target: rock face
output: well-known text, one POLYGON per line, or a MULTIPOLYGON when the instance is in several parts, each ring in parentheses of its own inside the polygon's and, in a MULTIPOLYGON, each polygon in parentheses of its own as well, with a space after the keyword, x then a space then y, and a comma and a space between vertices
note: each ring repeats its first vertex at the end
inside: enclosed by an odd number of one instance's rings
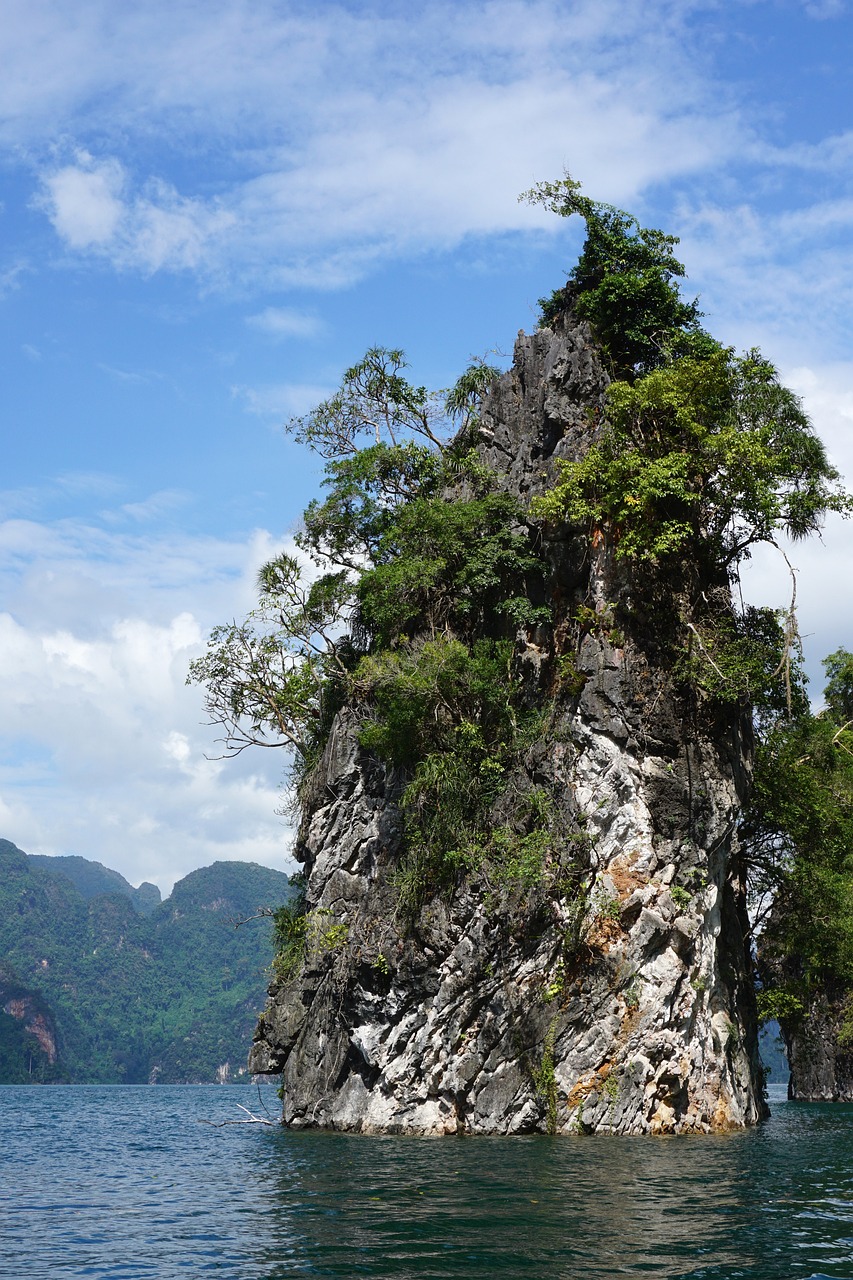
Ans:
POLYGON ((5 965, 0 965, 0 1068, 9 1083, 22 1083, 63 1080, 64 1074, 58 1053, 56 1024, 52 1011, 39 992, 23 985, 14 972, 5 965))
POLYGON ((850 994, 832 986, 813 995, 805 1017, 794 1022, 785 1021, 781 1025, 790 1063, 789 1098, 807 1101, 853 1102, 853 1043, 849 1036, 850 994), (848 1035, 841 1033, 846 1022, 848 1035))
MULTIPOLYGON (((548 794, 580 888, 568 894, 564 877, 497 885, 474 871, 428 904, 414 923, 400 919, 396 881, 404 827, 398 804, 406 779, 358 746, 358 709, 344 708, 308 789, 296 853, 305 866, 312 943, 300 973, 288 983, 273 983, 249 1063, 255 1073, 283 1072, 284 1123, 358 1131, 430 1134, 553 1132, 667 1133, 717 1130, 753 1124, 766 1114, 734 826, 748 778, 751 739, 738 711, 704 701, 678 674, 677 661, 690 647, 692 609, 727 610, 728 588, 684 564, 675 583, 624 567, 606 536, 593 545, 579 530, 544 537, 555 623, 518 636, 516 666, 530 704, 543 707, 542 731, 527 747, 508 795, 548 794)), ((578 458, 594 436, 607 380, 587 328, 566 318, 554 328, 518 337, 513 368, 496 383, 482 408, 481 452, 509 490, 526 499, 553 483, 556 458, 578 458)))

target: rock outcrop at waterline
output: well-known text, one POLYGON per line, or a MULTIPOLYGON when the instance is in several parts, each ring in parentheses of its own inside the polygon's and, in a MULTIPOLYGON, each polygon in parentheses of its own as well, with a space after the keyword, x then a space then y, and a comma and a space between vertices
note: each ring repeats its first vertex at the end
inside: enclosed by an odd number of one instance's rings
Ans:
POLYGON ((804 1101, 853 1102, 853 1043, 850 1036, 850 994, 833 982, 826 990, 814 993, 802 1018, 783 1021, 782 1030, 790 1066, 789 1097, 804 1101))
MULTIPOLYGON (((673 1133, 716 1130, 752 1124, 765 1115, 743 897, 734 827, 749 775, 750 728, 737 709, 700 696, 677 667, 692 642, 691 617, 729 608, 727 585, 687 562, 666 579, 617 559, 610 539, 565 529, 546 531, 542 546, 555 622, 518 636, 516 667, 529 704, 543 708, 542 731, 526 748, 499 806, 534 789, 549 795, 553 822, 565 831, 576 890, 567 893, 565 876, 499 884, 475 869, 429 900, 414 922, 400 916, 395 876, 404 849, 400 801, 406 778, 359 747, 359 708, 344 708, 306 792, 296 854, 304 862, 313 941, 297 976, 272 986, 249 1062, 254 1073, 283 1072, 284 1123, 355 1131, 431 1134, 553 1132, 673 1133)), ((497 381, 482 407, 479 448, 508 490, 526 499, 553 484, 556 458, 579 458, 594 435, 607 380, 587 327, 566 316, 551 328, 517 339, 513 369, 497 381)))
POLYGON ((847 986, 836 977, 824 975, 821 982, 807 985, 803 982, 803 965, 798 956, 780 956, 774 947, 772 935, 777 913, 789 909, 783 895, 777 900, 767 929, 760 940, 758 960, 759 975, 766 984, 784 989, 797 983, 803 993, 802 1007, 779 1017, 780 1030, 784 1041, 790 1072, 787 1095, 792 1099, 815 1102, 853 1102, 853 1036, 851 1032, 853 996, 847 986))

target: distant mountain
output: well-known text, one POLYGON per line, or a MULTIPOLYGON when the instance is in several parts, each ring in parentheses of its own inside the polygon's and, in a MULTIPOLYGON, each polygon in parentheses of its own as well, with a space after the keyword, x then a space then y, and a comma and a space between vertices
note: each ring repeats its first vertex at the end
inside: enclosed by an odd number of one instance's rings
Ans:
POLYGON ((155 885, 144 882, 136 889, 119 873, 98 862, 89 860, 77 855, 52 856, 44 855, 27 855, 31 864, 40 866, 51 872, 61 872, 72 882, 83 897, 87 900, 104 893, 119 893, 130 900, 138 914, 149 916, 161 902, 161 893, 155 885))
POLYGON ((114 871, 82 858, 28 856, 9 841, 0 840, 0 952, 6 964, 0 971, 0 1083, 63 1078, 77 1082, 201 1082, 245 1076, 245 1063, 258 1011, 264 1001, 267 968, 272 958, 270 919, 250 919, 260 907, 281 905, 291 894, 287 875, 255 864, 224 861, 194 872, 177 883, 165 902, 153 902, 114 871), (52 1036, 52 1055, 44 1048, 52 1036))

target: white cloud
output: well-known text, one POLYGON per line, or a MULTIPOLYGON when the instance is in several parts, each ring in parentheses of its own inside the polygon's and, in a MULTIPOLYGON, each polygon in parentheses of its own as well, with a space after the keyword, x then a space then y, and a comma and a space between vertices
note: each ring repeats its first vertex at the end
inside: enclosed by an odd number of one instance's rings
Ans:
POLYGON ((847 5, 844 0, 809 0, 803 5, 807 16, 820 21, 841 17, 847 12, 847 5))
POLYGON ((315 336, 322 331, 322 323, 316 316, 286 307, 268 307, 259 313, 247 317, 246 323, 252 327, 266 333, 275 338, 307 338, 315 336))
MULTIPOLYGON (((744 131, 724 94, 697 75, 682 21, 691 4, 657 0, 640 13, 628 4, 516 0, 455 6, 435 2, 403 15, 394 5, 364 13, 329 4, 301 17, 262 2, 249 13, 236 3, 151 5, 141 12, 110 12, 91 0, 72 34, 59 8, 44 0, 33 15, 19 17, 39 37, 14 51, 25 62, 36 48, 56 74, 50 88, 66 129, 83 138, 98 131, 98 159, 81 149, 70 164, 44 168, 45 203, 57 232, 70 250, 102 254, 120 268, 196 270, 206 279, 249 278, 276 286, 338 287, 396 253, 458 245, 465 237, 549 225, 539 212, 516 204, 516 194, 540 178, 558 173, 566 161, 602 197, 631 202, 648 183, 689 174, 739 153, 744 131), (153 130, 190 155, 229 156, 219 180, 192 189, 186 178, 153 171, 136 180, 116 157, 131 139, 153 130), (64 37, 83 62, 63 64, 59 45, 64 37)), ((4 89, 8 117, 34 146, 46 105, 17 78, 4 89)))
MULTIPOLYGON (((366 10, 329 4, 301 14, 264 0, 248 9, 234 0, 177 0, 115 10, 103 0, 79 0, 73 24, 58 0, 39 0, 5 36, 15 73, 0 91, 9 131, 38 157, 52 112, 62 121, 62 135, 82 140, 70 163, 42 162, 43 202, 64 245, 73 252, 98 255, 122 270, 195 272, 205 284, 324 289, 347 286, 393 257, 454 248, 469 239, 508 233, 561 234, 554 217, 515 202, 518 192, 569 165, 594 194, 636 209, 653 186, 725 173, 726 201, 683 210, 693 241, 709 258, 731 239, 776 264, 805 249, 816 272, 797 271, 793 286, 828 293, 835 258, 820 256, 824 238, 849 232, 849 204, 843 196, 796 190, 797 212, 777 220, 773 250, 764 212, 737 209, 737 167, 746 163, 772 185, 814 173, 843 183, 849 175, 853 132, 783 145, 760 136, 761 118, 738 107, 738 91, 715 74, 705 25, 691 19, 717 7, 712 0, 653 0, 641 7, 618 0, 484 0, 456 7, 435 1, 404 13, 393 3, 366 10), (173 173, 151 161, 150 136, 171 147, 173 173), (36 61, 49 72, 38 95, 29 88, 36 61), (143 144, 132 173, 118 157, 133 154, 136 141, 143 144), (721 242, 717 220, 728 223, 721 242)), ((312 336, 314 319, 292 309, 269 307, 248 320, 275 337, 312 336)), ((832 17, 841 7, 827 0, 807 6, 812 17, 832 17)), ((729 280, 742 286, 749 258, 739 253, 744 269, 729 280)))
POLYGON ((232 386, 232 394, 243 402, 248 411, 260 417, 276 419, 281 421, 304 414, 333 393, 333 388, 317 384, 283 383, 261 385, 256 387, 232 386))
POLYGON ((681 241, 680 256, 690 265, 689 285, 699 291, 701 305, 711 318, 710 328, 726 339, 744 347, 759 345, 774 353, 777 360, 791 362, 841 357, 848 349, 849 301, 853 280, 853 201, 843 198, 818 201, 795 210, 769 211, 748 203, 726 205, 708 202, 680 206, 679 214, 681 241), (719 319, 728 331, 720 333, 719 319))
POLYGON ((20 286, 21 278, 29 269, 27 263, 22 261, 18 261, 5 268, 0 268, 0 302, 11 294, 20 286))
MULTIPOLYGON (((30 852, 76 852, 115 867, 133 881, 152 880, 166 890, 177 876, 218 859, 235 858, 286 867, 289 833, 275 813, 285 758, 273 750, 231 762, 216 761, 215 730, 204 722, 202 689, 184 684, 190 659, 202 652, 209 626, 248 611, 254 601, 256 571, 282 545, 261 529, 243 541, 125 533, 78 521, 13 520, 0 523, 3 597, 10 607, 0 615, 0 759, 17 761, 0 767, 0 820, 3 834, 30 852)), ((156 494, 148 515, 156 515, 156 494)))
POLYGON ((89 252, 109 258, 117 267, 134 267, 144 271, 196 269, 205 265, 213 246, 235 223, 234 215, 222 209, 216 200, 207 202, 184 197, 159 177, 152 177, 140 190, 131 192, 129 178, 120 162, 112 156, 97 161, 86 152, 78 153, 75 163, 42 174, 42 191, 36 203, 46 211, 56 231, 69 249, 89 252))
POLYGON ((109 159, 96 163, 88 154, 82 154, 78 164, 66 166, 44 177, 42 201, 58 234, 73 250, 103 247, 113 240, 126 213, 126 206, 122 197, 125 184, 125 175, 118 161, 109 159))
POLYGON ((191 500, 190 495, 183 491, 171 489, 156 492, 143 501, 123 504, 120 509, 121 514, 139 523, 147 523, 169 513, 186 506, 191 500))

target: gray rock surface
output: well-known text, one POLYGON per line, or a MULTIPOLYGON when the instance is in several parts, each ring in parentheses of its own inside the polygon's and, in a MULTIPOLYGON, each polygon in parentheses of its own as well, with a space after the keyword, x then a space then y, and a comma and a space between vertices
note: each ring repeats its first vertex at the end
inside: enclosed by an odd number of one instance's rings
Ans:
POLYGON ((850 994, 833 983, 822 990, 814 992, 803 1017, 779 1021, 787 1051, 790 1069, 788 1092, 790 1098, 805 1101, 853 1102, 853 1043, 849 1041, 850 994))
MULTIPOLYGON (((308 793, 296 851, 305 866, 312 941, 305 965, 294 980, 273 984, 250 1059, 252 1072, 283 1072, 284 1123, 355 1131, 429 1134, 550 1132, 665 1133, 719 1130, 753 1124, 765 1115, 735 824, 748 776, 751 740, 738 712, 706 703, 677 676, 673 655, 688 646, 693 608, 728 609, 727 587, 685 564, 676 583, 625 568, 606 536, 594 547, 582 532, 545 533, 555 625, 518 638, 517 666, 531 704, 548 708, 541 736, 528 750, 510 790, 516 797, 537 786, 551 797, 584 898, 557 876, 531 888, 490 883, 486 872, 473 873, 430 902, 413 925, 400 918, 395 877, 403 844, 399 798, 406 779, 359 748, 357 710, 342 711, 308 793), (582 630, 569 622, 582 603, 601 621, 582 630), (577 677, 569 688, 559 675, 567 654, 577 677)), ((595 434, 607 380, 586 326, 568 321, 517 340, 514 366, 491 390, 481 416, 481 450, 509 489, 527 498, 553 483, 556 457, 579 457, 595 434)))

